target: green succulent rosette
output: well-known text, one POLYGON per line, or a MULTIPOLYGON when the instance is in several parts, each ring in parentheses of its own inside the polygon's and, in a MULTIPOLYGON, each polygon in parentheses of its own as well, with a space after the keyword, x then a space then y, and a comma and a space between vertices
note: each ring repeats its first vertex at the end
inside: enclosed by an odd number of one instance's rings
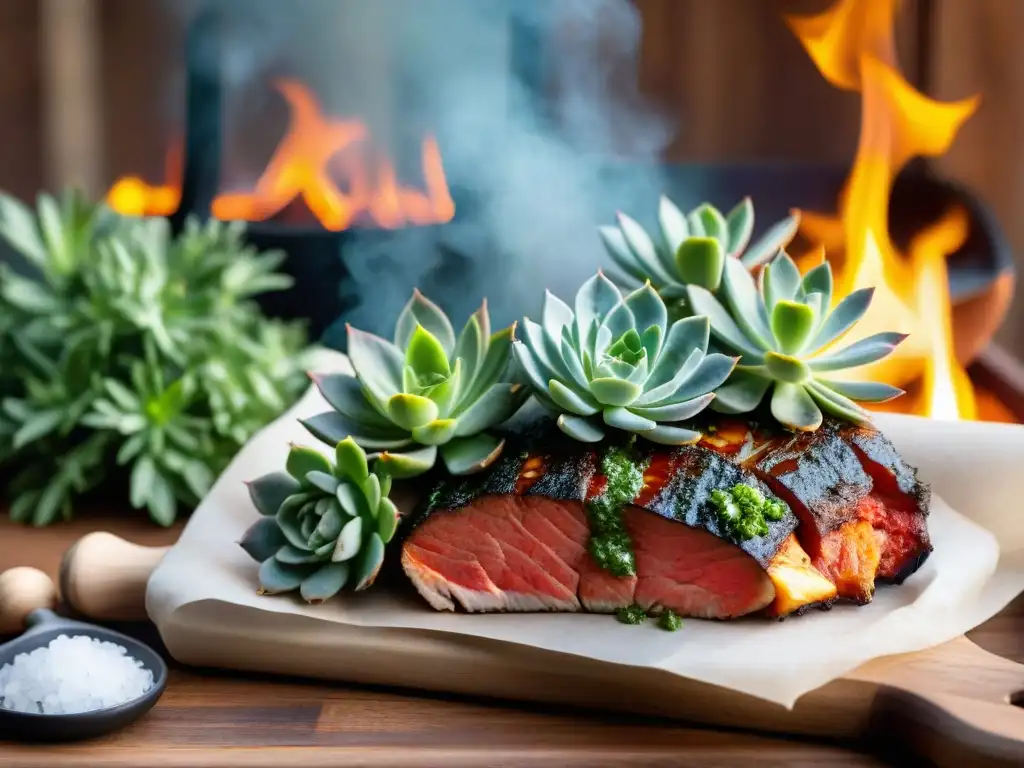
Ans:
POLYGON ((722 287, 718 297, 698 285, 687 286, 687 298, 693 310, 709 317, 714 345, 724 351, 740 356, 739 363, 725 384, 717 390, 712 410, 736 414, 753 411, 771 389, 771 413, 782 425, 797 431, 815 431, 823 422, 823 412, 859 424, 869 422, 870 414, 858 402, 882 403, 903 394, 903 390, 885 383, 836 380, 828 375, 875 362, 889 355, 906 335, 888 332, 871 335, 839 349, 831 346, 863 317, 870 305, 874 288, 855 290, 831 309, 833 286, 832 268, 826 261, 802 275, 788 254, 782 252, 763 268, 757 283, 741 262, 728 260, 724 270, 722 287))
POLYGON ((720 353, 707 354, 710 328, 707 317, 693 317, 669 322, 665 303, 649 283, 626 295, 600 271, 578 290, 573 309, 548 291, 544 302, 542 323, 523 320, 523 339, 514 341, 513 354, 536 399, 557 417, 560 430, 579 441, 596 442, 603 438, 607 427, 634 433, 658 444, 679 445, 697 442, 702 435, 680 424, 706 408, 716 396, 712 392, 726 380, 737 361, 720 353))
POLYGON ((348 355, 354 374, 312 375, 313 381, 333 410, 301 421, 315 437, 333 446, 348 436, 369 452, 377 471, 399 479, 417 476, 433 468, 439 453, 448 472, 454 475, 472 474, 490 465, 502 452, 505 441, 488 431, 510 418, 523 404, 529 395, 523 385, 504 380, 510 357, 509 353, 515 325, 491 334, 486 301, 471 315, 458 337, 442 309, 416 290, 397 320, 393 341, 348 327, 348 355))
POLYGON ((292 445, 286 464, 286 471, 265 475, 248 484, 251 499, 263 517, 248 529, 239 544, 259 564, 259 581, 261 594, 280 594, 298 591, 304 600, 311 603, 326 601, 347 587, 360 592, 373 584, 383 562, 386 544, 394 537, 399 513, 389 497, 392 478, 370 471, 366 454, 352 439, 337 443, 335 463, 313 449, 292 445))
POLYGON ((651 236, 637 221, 622 213, 618 213, 618 226, 600 227, 599 232, 607 252, 618 267, 617 282, 627 290, 634 290, 649 281, 675 314, 687 314, 686 287, 695 284, 715 294, 720 288, 727 259, 738 259, 749 271, 763 264, 789 243, 799 227, 799 215, 795 213, 771 226, 757 241, 751 244, 754 225, 754 209, 750 198, 745 198, 725 215, 707 202, 685 213, 666 197, 662 196, 657 214, 658 232, 651 236))

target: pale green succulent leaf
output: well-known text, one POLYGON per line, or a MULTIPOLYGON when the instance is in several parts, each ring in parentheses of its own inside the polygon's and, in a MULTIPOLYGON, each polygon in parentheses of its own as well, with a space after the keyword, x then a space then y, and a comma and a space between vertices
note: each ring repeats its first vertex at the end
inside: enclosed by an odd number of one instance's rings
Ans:
POLYGON ((461 357, 455 361, 448 378, 424 391, 437 406, 439 418, 448 418, 458 407, 464 385, 462 362, 461 357))
POLYGON ((309 472, 320 471, 330 474, 334 471, 329 460, 316 450, 304 446, 292 445, 287 456, 285 468, 288 473, 302 484, 308 484, 306 477, 309 472))
POLYGON ((548 388, 548 382, 557 378, 542 371, 533 353, 527 345, 522 341, 517 340, 513 345, 513 355, 518 367, 535 391, 546 392, 548 388))
POLYGON ((774 224, 752 245, 745 252, 740 258, 743 264, 749 269, 756 267, 774 256, 788 245, 796 234, 799 227, 799 213, 793 213, 788 217, 774 224))
POLYGON ((388 421, 368 400, 362 386, 355 377, 345 374, 330 374, 324 375, 312 374, 310 378, 330 406, 350 418, 359 422, 381 427, 387 426, 388 421))
POLYGON ((812 377, 810 367, 802 360, 796 357, 774 352, 768 352, 765 356, 764 367, 770 376, 777 381, 795 384, 802 384, 812 377))
POLYGON ((567 328, 563 328, 560 348, 561 360, 569 372, 571 380, 579 387, 585 389, 589 380, 588 376, 576 349, 572 345, 571 333, 567 328))
POLYGON ((362 493, 361 487, 351 482, 347 482, 339 485, 335 497, 344 513, 350 517, 356 517, 365 515, 366 509, 366 500, 362 493))
POLYGON ((316 470, 307 473, 305 479, 308 484, 324 492, 332 495, 336 492, 339 482, 335 475, 327 472, 316 470))
POLYGON ((261 563, 258 573, 258 578, 261 592, 265 594, 281 594, 297 590, 304 579, 309 575, 311 568, 307 566, 297 565, 286 565, 279 562, 273 557, 269 557, 261 563))
POLYGON ((735 414, 747 413, 753 410, 759 405, 772 382, 769 377, 748 372, 737 368, 730 376, 726 383, 715 391, 715 398, 710 406, 712 410, 720 413, 735 414))
POLYGON ((606 250, 618 267, 630 278, 641 284, 649 278, 643 267, 638 261, 630 249, 621 231, 613 226, 601 226, 599 230, 599 234, 605 246, 606 250))
POLYGON ((810 381, 807 386, 808 393, 823 411, 837 417, 845 419, 859 425, 868 424, 871 414, 848 398, 830 389, 816 381, 810 381))
POLYGON ((322 559, 315 551, 311 551, 307 549, 301 549, 288 544, 283 544, 273 553, 273 557, 280 563, 287 565, 302 565, 315 563, 322 559))
POLYGON ((662 341, 666 334, 666 329, 658 326, 650 326, 642 335, 641 342, 648 361, 657 361, 661 351, 662 341))
POLYGON ((301 487, 299 481, 284 472, 274 472, 262 476, 247 484, 249 495, 256 508, 262 515, 271 516, 276 515, 281 505, 289 496, 299 493, 301 487))
POLYGON ((703 219, 700 217, 699 213, 696 209, 687 214, 687 220, 691 237, 703 237, 710 236, 705 227, 703 219))
POLYGON ((377 511, 377 521, 378 525, 377 532, 385 544, 392 539, 397 528, 399 517, 398 511, 394 503, 389 498, 383 497, 380 502, 377 511))
POLYGON ((399 393, 391 397, 388 402, 388 413, 393 422, 404 430, 411 430, 429 423, 438 418, 439 410, 437 404, 429 398, 410 394, 399 393))
POLYGON ((595 379, 605 378, 620 379, 626 380, 630 378, 635 371, 634 365, 615 358, 606 357, 595 369, 595 379))
POLYGON ((455 436, 458 420, 450 418, 448 419, 438 419, 412 430, 412 436, 419 443, 425 445, 443 445, 455 436))
MULTIPOLYGON (((557 345, 558 337, 552 337, 547 334, 542 326, 524 317, 523 324, 523 342, 529 347, 534 359, 540 367, 541 375, 545 378, 574 379, 573 370, 563 357, 561 349, 557 345)), ((586 386, 586 379, 575 382, 580 386, 586 386)))
POLYGON ((545 334, 555 339, 560 339, 564 329, 571 327, 575 318, 572 310, 568 305, 549 290, 545 290, 545 295, 542 313, 542 324, 545 334))
POLYGON ((799 270, 791 258, 784 251, 780 251, 776 257, 765 268, 762 275, 764 294, 764 303, 769 313, 773 310, 776 303, 780 301, 790 301, 794 299, 801 286, 802 279, 799 270))
POLYGON ((887 356, 906 338, 906 334, 891 332, 882 332, 859 340, 839 350, 807 360, 811 370, 815 372, 824 372, 842 370, 869 364, 882 359, 887 356))
POLYGON ((590 392, 602 405, 617 406, 627 406, 631 404, 642 394, 643 390, 640 385, 617 378, 603 377, 592 380, 590 384, 590 392))
MULTIPOLYGON (((728 259, 725 265, 723 276, 723 290, 731 310, 731 316, 735 323, 743 332, 747 341, 763 350, 771 349, 774 345, 763 302, 753 278, 741 262, 735 259, 728 259)), ((712 318, 712 331, 715 332, 715 318, 712 318)))
POLYGON ((639 223, 627 215, 620 212, 617 216, 619 227, 630 250, 642 266, 647 278, 660 284, 672 281, 671 274, 663 265, 658 254, 654 241, 639 223))
POLYGON ((457 418, 458 422, 454 436, 463 437, 473 435, 498 425, 509 419, 521 406, 524 400, 524 387, 520 384, 496 383, 476 401, 468 406, 457 418))
POLYGON ((355 591, 363 591, 373 584, 379 572, 384 559, 385 551, 384 543, 380 536, 377 532, 371 533, 356 559, 354 560, 352 570, 352 580, 355 591))
POLYGON ((668 381, 652 388, 651 383, 654 377, 650 376, 645 384, 646 390, 642 396, 637 399, 635 405, 647 407, 669 400, 697 370, 705 359, 705 353, 700 349, 693 349, 683 364, 674 369, 674 376, 668 381))
POLYGON ((904 390, 886 383, 867 381, 837 381, 820 378, 816 378, 817 383, 855 402, 881 403, 890 401, 904 394, 904 390))
POLYGON ((737 204, 726 216, 728 231, 728 239, 727 254, 734 257, 740 256, 749 243, 753 232, 754 222, 754 210, 751 198, 746 197, 737 204))
POLYGON ((431 469, 435 463, 438 450, 437 446, 430 445, 403 452, 384 452, 377 456, 375 470, 396 479, 405 479, 423 474, 431 469))
POLYGON ((653 429, 643 433, 643 437, 647 440, 658 444, 675 446, 690 445, 699 442, 702 436, 700 432, 680 427, 664 424, 660 424, 653 429))
POLYGON ((711 335, 718 341, 728 347, 730 351, 742 355, 744 364, 759 364, 763 359, 763 351, 750 342, 734 321, 726 308, 708 291, 698 286, 689 285, 687 289, 687 297, 694 314, 706 316, 710 322, 711 335))
POLYGON ((308 603, 318 603, 323 602, 335 596, 345 585, 349 578, 350 570, 348 563, 339 562, 324 564, 303 580, 300 586, 300 596, 308 603))
POLYGON ((781 300, 774 307, 771 312, 771 330, 780 352, 791 355, 801 352, 804 348, 817 323, 817 317, 813 307, 795 301, 781 300))
POLYGON ((390 396, 400 391, 402 387, 402 371, 404 364, 402 353, 391 343, 373 334, 364 332, 349 326, 347 352, 351 364, 361 385, 381 404, 385 403, 390 396))
POLYGON ((591 348, 593 329, 622 301, 622 296, 614 284, 600 271, 584 283, 576 294, 574 312, 578 337, 582 348, 586 349, 591 348))
POLYGON ((603 421, 609 426, 627 431, 640 433, 649 431, 657 426, 656 421, 636 414, 622 407, 613 407, 603 410, 602 415, 603 421))
POLYGON ((474 402, 495 383, 500 380, 508 367, 515 329, 517 325, 513 324, 491 335, 483 362, 480 366, 470 386, 461 388, 459 395, 459 404, 466 402, 474 402))
POLYGON ((635 364, 633 372, 626 378, 627 381, 638 385, 642 388, 648 376, 648 360, 646 356, 646 351, 643 351, 644 356, 635 364))
POLYGON ((771 399, 771 411, 775 419, 785 426, 798 431, 814 431, 820 427, 823 417, 819 408, 804 386, 780 381, 775 383, 771 399))
MULTIPOLYGON (((687 363, 695 350, 704 353, 707 349, 710 337, 710 322, 707 316, 700 315, 675 321, 670 327, 660 354, 650 373, 645 386, 648 391, 652 390, 673 380, 683 365, 687 363)), ((693 363, 694 367, 699 363, 699 359, 693 363)))
MULTIPOLYGON (((486 354, 488 337, 484 336, 476 312, 467 321, 457 340, 453 359, 457 366, 461 360, 461 375, 464 381, 471 387, 478 368, 482 363, 486 354)), ((479 311, 486 311, 486 307, 482 307, 479 311)))
POLYGON ((823 262, 808 271, 803 277, 801 284, 801 290, 805 297, 813 293, 818 293, 822 295, 821 306, 822 310, 828 310, 831 306, 833 287, 833 276, 831 267, 828 262, 823 262))
POLYGON ((675 267, 674 257, 681 243, 690 236, 689 226, 684 213, 670 200, 663 194, 659 200, 658 221, 664 240, 664 249, 659 249, 659 253, 662 257, 662 262, 668 272, 672 272, 675 267))
POLYGON ((632 311, 624 301, 618 304, 605 318, 598 333, 598 342, 594 348, 596 355, 602 354, 615 341, 631 330, 637 330, 638 324, 632 311))
POLYGON ((308 536, 303 534, 300 527, 299 516, 301 511, 313 496, 310 494, 296 494, 287 498, 280 506, 275 516, 278 526, 289 543, 299 548, 307 548, 308 536))
POLYGON ((599 442, 604 438, 605 432, 589 418, 567 414, 561 414, 557 420, 557 425, 561 431, 577 441, 591 443, 599 442))
POLYGON ((336 444, 336 465, 335 472, 337 477, 342 480, 346 479, 356 483, 362 483, 369 474, 367 458, 365 452, 354 439, 348 437, 336 444))
POLYGON ((699 206, 694 212, 700 219, 703 224, 705 236, 712 237, 719 242, 723 249, 728 248, 730 235, 727 221, 720 211, 715 207, 706 203, 699 206))
POLYGON ((371 513, 371 517, 374 516, 380 504, 382 497, 382 490, 379 478, 375 474, 370 474, 361 486, 368 509, 371 513))
POLYGON ((419 376, 434 374, 445 377, 449 376, 451 372, 448 354, 439 340, 431 333, 422 326, 417 325, 412 334, 405 350, 404 364, 408 366, 419 376))
POLYGON ((811 350, 819 350, 835 341, 847 332, 865 315, 871 304, 875 288, 863 288, 854 291, 844 297, 822 322, 813 340, 809 346, 811 350))
POLYGON ((717 292, 720 286, 726 257, 720 242, 716 239, 709 237, 692 237, 682 241, 675 254, 675 265, 681 282, 700 286, 711 292, 717 292))
POLYGON ((402 310, 396 323, 394 343, 399 350, 407 349, 412 339, 417 325, 421 326, 435 338, 443 349, 446 358, 454 352, 456 341, 453 327, 448 317, 441 308, 415 289, 413 295, 402 310))
POLYGON ((553 402, 570 413, 582 416, 592 416, 601 408, 588 393, 578 393, 567 387, 557 380, 550 380, 548 390, 548 394, 553 402))
POLYGON ((354 517, 345 524, 337 538, 337 542, 331 558, 332 562, 338 563, 350 560, 358 553, 362 542, 363 517, 354 517))
POLYGON ((677 388, 669 395, 649 402, 645 400, 643 404, 648 406, 663 405, 688 400, 712 392, 727 380, 736 365, 736 359, 717 353, 713 353, 705 356, 692 374, 679 384, 677 388))
POLYGON ((668 319, 667 310, 662 299, 649 283, 632 292, 625 297, 624 304, 630 311, 634 319, 633 327, 638 333, 642 333, 651 327, 658 327, 663 331, 667 330, 668 319))
POLYGON ((365 449, 378 450, 389 450, 401 448, 409 444, 411 440, 408 436, 395 426, 385 429, 357 423, 337 412, 331 411, 298 421, 315 437, 325 443, 334 446, 347 437, 352 437, 355 442, 365 449))
POLYGON ((281 547, 285 545, 287 540, 273 517, 262 517, 247 529, 239 542, 240 547, 254 560, 261 562, 274 555, 281 547))
POLYGON ((501 454, 505 445, 505 440, 493 436, 486 433, 481 433, 473 436, 454 439, 445 445, 441 447, 441 456, 449 473, 456 476, 472 474, 481 471, 491 465, 501 454))
POLYGON ((716 395, 712 393, 707 393, 687 400, 658 406, 643 407, 633 406, 628 409, 636 415, 659 423, 684 421, 693 417, 706 409, 715 399, 716 395))

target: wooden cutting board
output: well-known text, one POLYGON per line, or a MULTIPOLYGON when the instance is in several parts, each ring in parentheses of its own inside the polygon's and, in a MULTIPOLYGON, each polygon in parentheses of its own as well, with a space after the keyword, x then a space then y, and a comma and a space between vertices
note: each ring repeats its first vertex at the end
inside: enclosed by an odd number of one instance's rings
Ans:
MULTIPOLYGON (((463 693, 486 693, 497 698, 618 709, 775 733, 837 738, 859 742, 890 739, 942 766, 1024 765, 1024 709, 1013 705, 1014 695, 1024 695, 1024 666, 989 652, 965 637, 927 651, 874 660, 842 678, 804 696, 791 711, 744 695, 651 670, 634 670, 527 648, 498 650, 474 639, 437 641, 395 630, 358 630, 342 639, 348 680, 463 693), (391 665, 392 679, 382 674, 381 654, 398 661, 395 648, 406 663, 391 665)), ((80 764, 130 764, 144 753, 125 750, 155 737, 165 746, 191 747, 177 759, 242 766, 257 753, 243 748, 276 744, 304 745, 294 760, 326 764, 336 752, 327 749, 319 726, 350 735, 353 717, 363 730, 379 728, 376 748, 391 742, 388 723, 414 700, 425 716, 410 726, 423 737, 402 736, 403 741, 446 759, 434 763, 405 751, 374 756, 372 764, 487 764, 500 757, 503 763, 534 762, 543 755, 559 764, 606 764, 581 742, 575 752, 563 735, 579 734, 617 759, 607 764, 659 764, 677 749, 695 732, 684 725, 617 728, 615 720, 532 714, 480 707, 479 712, 506 712, 488 719, 487 737, 476 734, 466 743, 458 727, 449 723, 448 738, 426 738, 440 726, 429 713, 447 721, 446 706, 403 694, 374 693, 367 696, 340 686, 305 686, 304 724, 312 717, 316 727, 301 739, 295 729, 293 706, 284 715, 278 704, 292 703, 294 684, 202 678, 184 673, 195 695, 190 698, 172 684, 151 718, 120 734, 106 748, 19 752, 18 763, 44 765, 50 757, 62 764, 74 753, 80 764), (214 737, 203 728, 212 714, 237 724, 215 739, 232 750, 213 759, 201 746, 214 737), (631 751, 629 740, 636 736, 647 750, 631 751), (476 741, 498 751, 473 751, 476 741), (170 725, 178 740, 164 732, 170 725)), ((298 647, 282 648, 226 617, 200 639, 205 665, 308 676, 338 654, 340 627, 327 642, 304 636, 298 647)), ((798 756, 794 750, 771 752, 773 742, 738 733, 713 735, 715 745, 734 744, 747 764, 833 764, 839 753, 798 756)), ((1024 597, 972 634, 995 651, 1024 660, 1024 597)), ((14 536, 0 535, 2 565, 31 564, 14 536)), ((49 561, 37 563, 52 573, 62 548, 54 548, 49 561)), ((277 750, 260 754, 276 764, 287 758, 277 750)), ((177 764, 166 751, 158 750, 160 764, 177 764)))

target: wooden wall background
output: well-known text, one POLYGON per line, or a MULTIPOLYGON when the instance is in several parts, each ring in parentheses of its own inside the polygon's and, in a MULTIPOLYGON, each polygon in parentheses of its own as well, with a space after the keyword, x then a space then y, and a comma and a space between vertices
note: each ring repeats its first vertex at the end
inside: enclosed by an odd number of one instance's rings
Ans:
MULTIPOLYGON (((0 19, 0 186, 28 199, 40 188, 75 178, 99 194, 118 175, 129 170, 159 179, 174 104, 169 103, 167 85, 180 70, 181 36, 164 0, 1 0, 0 19)), ((782 14, 816 12, 830 5, 832 0, 635 0, 645 23, 639 77, 642 90, 679 118, 682 128, 667 152, 672 160, 771 159, 848 162, 854 151, 859 123, 857 95, 834 90, 819 75, 782 20, 782 14)), ((970 185, 991 205, 1024 262, 1024 112, 1024 48, 1019 43, 1024 24, 1024 0, 903 0, 898 27, 898 49, 909 79, 935 98, 954 99, 981 92, 983 105, 961 133, 951 152, 936 164, 944 172, 970 185)), ((1018 301, 998 339, 1020 357, 1024 357, 1024 302, 1018 301)))

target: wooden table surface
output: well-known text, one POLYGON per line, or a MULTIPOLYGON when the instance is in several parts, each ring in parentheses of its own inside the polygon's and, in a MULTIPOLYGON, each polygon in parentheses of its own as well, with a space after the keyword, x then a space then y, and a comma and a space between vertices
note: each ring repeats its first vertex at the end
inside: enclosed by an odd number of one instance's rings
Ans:
MULTIPOLYGON (((236 766, 247 768, 293 763, 304 768, 333 765, 415 766, 578 765, 822 766, 914 765, 907 756, 883 756, 869 744, 813 743, 613 715, 603 716, 548 707, 480 703, 452 697, 193 670, 172 663, 167 691, 152 712, 129 728, 99 740, 58 747, 0 744, 0 765, 50 766, 236 766)), ((75 539, 94 529, 109 530, 138 544, 161 545, 173 542, 179 529, 159 530, 139 517, 85 519, 40 530, 20 527, 0 518, 0 570, 22 564, 38 567, 55 576, 62 553, 75 539)), ((987 650, 1024 662, 1024 599, 1019 599, 1004 612, 970 635, 987 650)), ((129 629, 156 643, 152 626, 129 629)))

